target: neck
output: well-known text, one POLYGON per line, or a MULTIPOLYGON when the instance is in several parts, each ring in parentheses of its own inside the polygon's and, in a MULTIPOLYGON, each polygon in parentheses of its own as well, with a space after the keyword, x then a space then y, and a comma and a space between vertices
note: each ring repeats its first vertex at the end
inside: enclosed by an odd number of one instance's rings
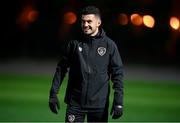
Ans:
POLYGON ((92 37, 97 35, 99 31, 99 30, 98 28, 95 32, 90 35, 92 37))

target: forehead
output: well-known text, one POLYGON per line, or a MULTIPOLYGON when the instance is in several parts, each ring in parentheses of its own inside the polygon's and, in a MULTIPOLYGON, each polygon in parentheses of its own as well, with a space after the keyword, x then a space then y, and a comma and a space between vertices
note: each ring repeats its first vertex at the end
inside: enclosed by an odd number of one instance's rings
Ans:
POLYGON ((96 19, 96 15, 94 14, 89 14, 85 15, 82 15, 81 18, 83 20, 89 20, 96 19))

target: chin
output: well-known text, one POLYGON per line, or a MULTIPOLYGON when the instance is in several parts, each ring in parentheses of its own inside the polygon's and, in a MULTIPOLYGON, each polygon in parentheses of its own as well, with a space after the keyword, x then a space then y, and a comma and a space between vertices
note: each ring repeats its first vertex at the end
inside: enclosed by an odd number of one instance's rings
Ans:
POLYGON ((89 32, 84 32, 84 34, 88 35, 92 34, 89 32))

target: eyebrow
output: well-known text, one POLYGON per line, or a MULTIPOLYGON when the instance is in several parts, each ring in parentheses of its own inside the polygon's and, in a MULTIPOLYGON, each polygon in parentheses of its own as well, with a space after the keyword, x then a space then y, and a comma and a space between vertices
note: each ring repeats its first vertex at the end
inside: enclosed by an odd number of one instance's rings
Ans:
POLYGON ((92 22, 93 21, 89 19, 87 20, 81 19, 81 21, 86 22, 84 21, 88 22, 92 22))

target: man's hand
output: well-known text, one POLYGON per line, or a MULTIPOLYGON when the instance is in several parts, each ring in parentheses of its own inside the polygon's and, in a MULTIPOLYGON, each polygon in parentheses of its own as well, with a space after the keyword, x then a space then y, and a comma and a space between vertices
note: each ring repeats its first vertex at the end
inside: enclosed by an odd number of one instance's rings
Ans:
POLYGON ((113 105, 111 111, 112 119, 116 119, 120 118, 123 114, 123 107, 120 105, 113 105))
POLYGON ((50 95, 49 102, 49 107, 52 112, 56 114, 58 114, 58 111, 60 107, 59 102, 59 101, 56 94, 52 95, 50 95))

